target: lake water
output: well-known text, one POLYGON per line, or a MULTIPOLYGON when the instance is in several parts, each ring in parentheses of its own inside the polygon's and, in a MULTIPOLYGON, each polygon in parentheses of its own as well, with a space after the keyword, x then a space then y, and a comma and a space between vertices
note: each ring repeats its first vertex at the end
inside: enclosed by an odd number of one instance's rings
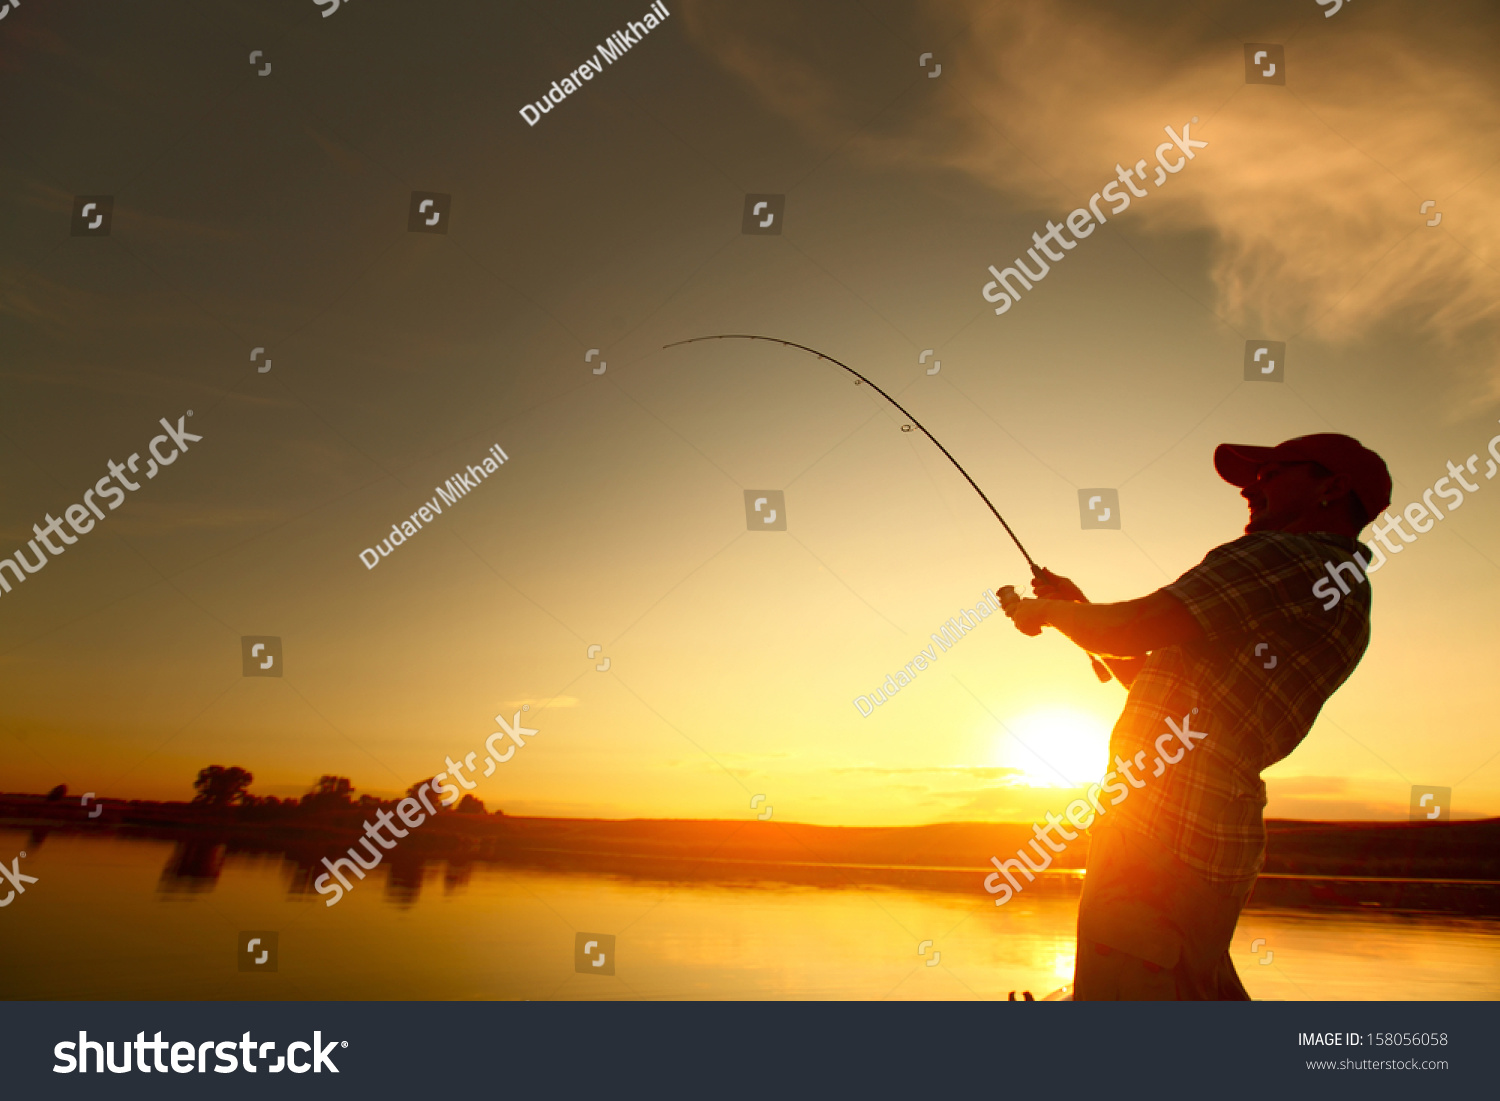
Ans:
MULTIPOLYGON (((321 896, 289 893, 296 868, 280 857, 227 856, 212 879, 182 875, 174 843, 51 834, 39 845, 26 831, 0 830, 0 859, 28 850, 20 868, 38 880, 0 912, 0 997, 15 999, 1004 999, 1009 990, 1029 989, 1041 996, 1072 980, 1076 897, 1023 894, 999 909, 986 895, 876 887, 685 883, 516 869, 480 863, 453 871, 440 861, 392 883, 383 864, 332 909, 321 896), (277 932, 279 969, 273 974, 239 971, 239 933, 248 930, 277 932), (615 935, 615 976, 574 971, 576 932, 615 935)), ((1234 943, 1235 962, 1251 995, 1258 999, 1500 999, 1500 922, 1391 915, 1261 911, 1243 915, 1234 943)))

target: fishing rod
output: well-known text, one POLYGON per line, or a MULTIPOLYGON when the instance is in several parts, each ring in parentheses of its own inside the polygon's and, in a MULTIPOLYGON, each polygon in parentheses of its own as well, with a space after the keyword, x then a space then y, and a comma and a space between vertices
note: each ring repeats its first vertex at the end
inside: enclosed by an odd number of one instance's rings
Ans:
MULTIPOLYGON (((934 444, 965 479, 989 509, 1028 563, 1034 579, 1040 579, 1045 571, 1036 563, 1004 518, 980 487, 952 454, 915 416, 875 382, 846 364, 811 347, 783 339, 751 334, 717 334, 678 341, 663 345, 664 349, 708 340, 731 339, 762 340, 802 350, 837 366, 852 375, 861 383, 868 385, 883 398, 901 412, 934 444)), ((1097 655, 1089 653, 1094 671, 1102 682, 1108 682, 1113 676, 1097 655)))

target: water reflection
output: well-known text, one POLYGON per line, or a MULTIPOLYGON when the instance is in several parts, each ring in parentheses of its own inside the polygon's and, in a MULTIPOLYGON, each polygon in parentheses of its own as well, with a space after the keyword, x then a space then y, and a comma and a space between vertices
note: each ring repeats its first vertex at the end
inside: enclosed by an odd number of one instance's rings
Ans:
POLYGON ((386 875, 385 898, 390 902, 403 907, 413 906, 419 898, 426 869, 426 861, 421 859, 407 859, 391 858, 386 861, 387 870, 386 875))
MULTIPOLYGON (((1045 996, 1071 979, 1077 883, 1063 877, 998 909, 982 891, 851 882, 851 870, 805 867, 776 882, 756 869, 693 863, 663 871, 528 865, 467 857, 449 859, 392 854, 332 907, 311 888, 322 862, 312 854, 240 849, 221 840, 193 844, 55 832, 27 867, 40 880, 0 916, 7 945, 20 945, 0 972, 0 998, 574 999, 627 998, 1005 999, 1011 989, 1045 996), (277 929, 283 954, 278 974, 240 976, 234 934, 241 929, 277 929), (575 972, 573 954, 577 931, 617 936, 617 972, 611 977, 575 972)), ((1412 916, 1259 910, 1244 914, 1232 948, 1248 989, 1258 999, 1500 999, 1500 923, 1412 916)), ((0 849, 20 846, 24 831, 0 831, 0 849)))
POLYGON ((444 876, 444 894, 450 896, 460 892, 468 885, 472 877, 474 869, 474 864, 472 860, 463 859, 457 861, 451 860, 447 861, 444 876))
POLYGON ((166 894, 189 893, 204 893, 212 891, 218 882, 223 869, 226 847, 223 843, 207 841, 181 841, 176 844, 158 880, 158 890, 166 894))

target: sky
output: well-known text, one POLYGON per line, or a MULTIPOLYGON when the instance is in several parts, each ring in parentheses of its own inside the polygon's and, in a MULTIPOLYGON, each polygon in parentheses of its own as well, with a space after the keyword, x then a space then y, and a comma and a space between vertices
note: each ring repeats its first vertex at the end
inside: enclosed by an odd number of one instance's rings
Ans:
POLYGON ((249 768, 257 794, 300 795, 326 772, 389 795, 483 748, 500 715, 539 731, 473 792, 507 813, 599 817, 747 817, 855 825, 1037 818, 1104 770, 1107 732, 1125 700, 1059 635, 1028 639, 991 616, 868 718, 855 705, 987 590, 1028 580, 1024 560, 961 477, 903 416, 827 362, 768 342, 668 343, 708 334, 757 332, 813 346, 861 370, 903 402, 973 474, 1036 559, 1106 602, 1153 592, 1241 533, 1245 504, 1212 470, 1213 447, 1337 430, 1360 438, 1388 461, 1397 510, 1477 453, 1480 490, 1376 574, 1371 648, 1295 754, 1267 771, 1271 817, 1405 818, 1413 785, 1451 786, 1455 819, 1500 815, 1491 628, 1500 600, 1500 487, 1482 478, 1487 445, 1500 433, 1500 96, 1494 7, 1223 3, 671 3, 668 18, 532 125, 519 113, 648 7, 645 3, 407 5, 278 0, 212 6, 167 2, 84 12, 26 5, 0 24, 0 554, 8 554, 171 424, 201 436, 39 572, 0 596, 0 789, 184 800, 205 764, 249 768), (999 266, 1189 124, 1195 157, 1089 235, 1001 316, 982 292, 999 266), (359 557, 494 444, 509 460, 369 569, 359 557), (109 236, 73 236, 75 196, 113 196, 109 236), (1281 382, 1244 381, 1246 343, 1284 341, 1281 382), (1083 528, 1079 490, 1118 490, 1119 530, 1083 528), (784 493, 785 531, 749 530, 746 490, 784 493), (282 677, 244 676, 243 638, 279 638, 282 677), (1280 46, 1285 84, 1247 83, 1246 43, 1280 46), (785 195, 778 233, 744 233, 746 195, 785 195), (443 233, 410 231, 414 191, 444 195, 443 233))

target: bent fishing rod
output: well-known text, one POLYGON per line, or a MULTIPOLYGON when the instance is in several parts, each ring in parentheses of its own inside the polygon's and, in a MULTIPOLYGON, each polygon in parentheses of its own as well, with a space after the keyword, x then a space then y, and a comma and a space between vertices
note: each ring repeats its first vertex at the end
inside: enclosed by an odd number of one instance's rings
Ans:
MULTIPOLYGON (((924 434, 960 473, 993 514, 1027 562, 1034 578, 1040 578, 1044 571, 1032 558, 1002 515, 979 486, 953 455, 915 416, 875 382, 846 364, 811 347, 783 339, 751 334, 717 334, 673 342, 663 346, 664 350, 673 347, 710 340, 729 339, 760 340, 779 344, 804 351, 833 364, 852 375, 858 380, 856 384, 866 384, 909 419, 912 425, 924 434)), ((1108 682, 1113 676, 1098 656, 1089 653, 1094 671, 1102 682, 1108 682)))

